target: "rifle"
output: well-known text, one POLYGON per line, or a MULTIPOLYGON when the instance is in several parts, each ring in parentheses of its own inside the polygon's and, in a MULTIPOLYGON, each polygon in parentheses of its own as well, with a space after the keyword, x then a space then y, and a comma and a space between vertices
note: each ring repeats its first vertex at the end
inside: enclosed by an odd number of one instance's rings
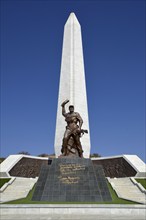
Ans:
POLYGON ((89 134, 88 133, 88 130, 83 129, 82 128, 80 133, 84 134, 85 133, 89 134))

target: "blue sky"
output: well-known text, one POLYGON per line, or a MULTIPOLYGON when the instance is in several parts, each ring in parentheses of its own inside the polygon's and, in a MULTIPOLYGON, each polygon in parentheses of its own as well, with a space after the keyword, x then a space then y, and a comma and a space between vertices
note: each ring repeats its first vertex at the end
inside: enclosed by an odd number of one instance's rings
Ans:
POLYGON ((71 12, 75 13, 81 25, 82 31, 87 92, 88 98, 89 119, 91 138, 91 153, 98 153, 104 156, 108 156, 126 154, 135 154, 145 161, 145 50, 145 1, 141 0, 133 1, 124 0, 110 1, 74 1, 51 1, 47 0, 43 1, 29 1, 25 0, 17 1, 7 1, 1 1, 1 105, 1 155, 5 157, 11 154, 15 154, 21 151, 27 151, 34 156, 43 153, 54 153, 54 141, 56 117, 58 93, 64 24, 71 12))

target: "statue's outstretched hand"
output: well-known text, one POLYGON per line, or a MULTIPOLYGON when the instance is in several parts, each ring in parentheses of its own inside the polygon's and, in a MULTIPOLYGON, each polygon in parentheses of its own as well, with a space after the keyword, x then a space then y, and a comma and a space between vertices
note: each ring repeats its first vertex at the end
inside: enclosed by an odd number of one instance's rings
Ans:
POLYGON ((66 104, 70 101, 67 99, 61 104, 62 107, 66 105, 64 104, 66 104))

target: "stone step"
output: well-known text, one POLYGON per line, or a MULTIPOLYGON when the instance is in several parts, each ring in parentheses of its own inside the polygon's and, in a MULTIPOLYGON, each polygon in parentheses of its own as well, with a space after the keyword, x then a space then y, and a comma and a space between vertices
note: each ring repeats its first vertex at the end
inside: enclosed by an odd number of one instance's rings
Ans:
POLYGON ((0 201, 1 203, 22 198, 25 198, 36 182, 37 180, 37 178, 34 179, 30 178, 22 178, 16 177, 16 178, 12 183, 12 184, 7 186, 7 187, 4 191, 0 193, 0 201))
POLYGON ((146 194, 139 189, 137 185, 134 184, 131 180, 132 179, 125 177, 127 178, 117 178, 119 179, 112 178, 108 178, 108 180, 112 185, 118 196, 123 199, 134 201, 136 202, 145 204, 146 202, 146 194))
POLYGON ((1 216, 1 220, 18 220, 16 219, 23 220, 42 220, 97 220, 95 219, 102 220, 121 220, 145 220, 145 216, 140 216, 142 215, 136 216, 138 215, 131 214, 131 216, 123 216, 119 214, 120 215, 113 215, 109 217, 110 216, 102 215, 103 214, 95 215, 80 215, 82 214, 74 215, 67 215, 63 214, 59 215, 49 215, 45 214, 41 215, 27 215, 29 214, 23 215, 18 215, 14 214, 16 215, 10 215, 12 216, 7 215, 3 215, 1 216))

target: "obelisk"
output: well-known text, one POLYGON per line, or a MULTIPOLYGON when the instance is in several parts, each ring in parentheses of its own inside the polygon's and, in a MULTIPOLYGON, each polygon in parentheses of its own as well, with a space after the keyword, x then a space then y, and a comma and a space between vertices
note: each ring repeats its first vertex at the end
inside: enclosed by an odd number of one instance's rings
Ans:
POLYGON ((90 152, 90 136, 88 116, 88 112, 87 99, 86 90, 85 73, 84 69, 83 50, 82 45, 81 28, 79 23, 74 13, 71 13, 65 25, 64 30, 62 57, 61 67, 60 80, 58 100, 57 117, 56 122, 55 145, 55 154, 57 158, 61 153, 61 149, 62 141, 65 130, 66 123, 62 115, 62 111, 61 104, 64 100, 69 99, 70 101, 66 106, 66 110, 68 113, 68 106, 74 104, 75 112, 79 112, 83 120, 83 129, 88 129, 88 134, 86 134, 81 138, 81 142, 84 153, 83 154, 84 158, 89 158, 90 152))

